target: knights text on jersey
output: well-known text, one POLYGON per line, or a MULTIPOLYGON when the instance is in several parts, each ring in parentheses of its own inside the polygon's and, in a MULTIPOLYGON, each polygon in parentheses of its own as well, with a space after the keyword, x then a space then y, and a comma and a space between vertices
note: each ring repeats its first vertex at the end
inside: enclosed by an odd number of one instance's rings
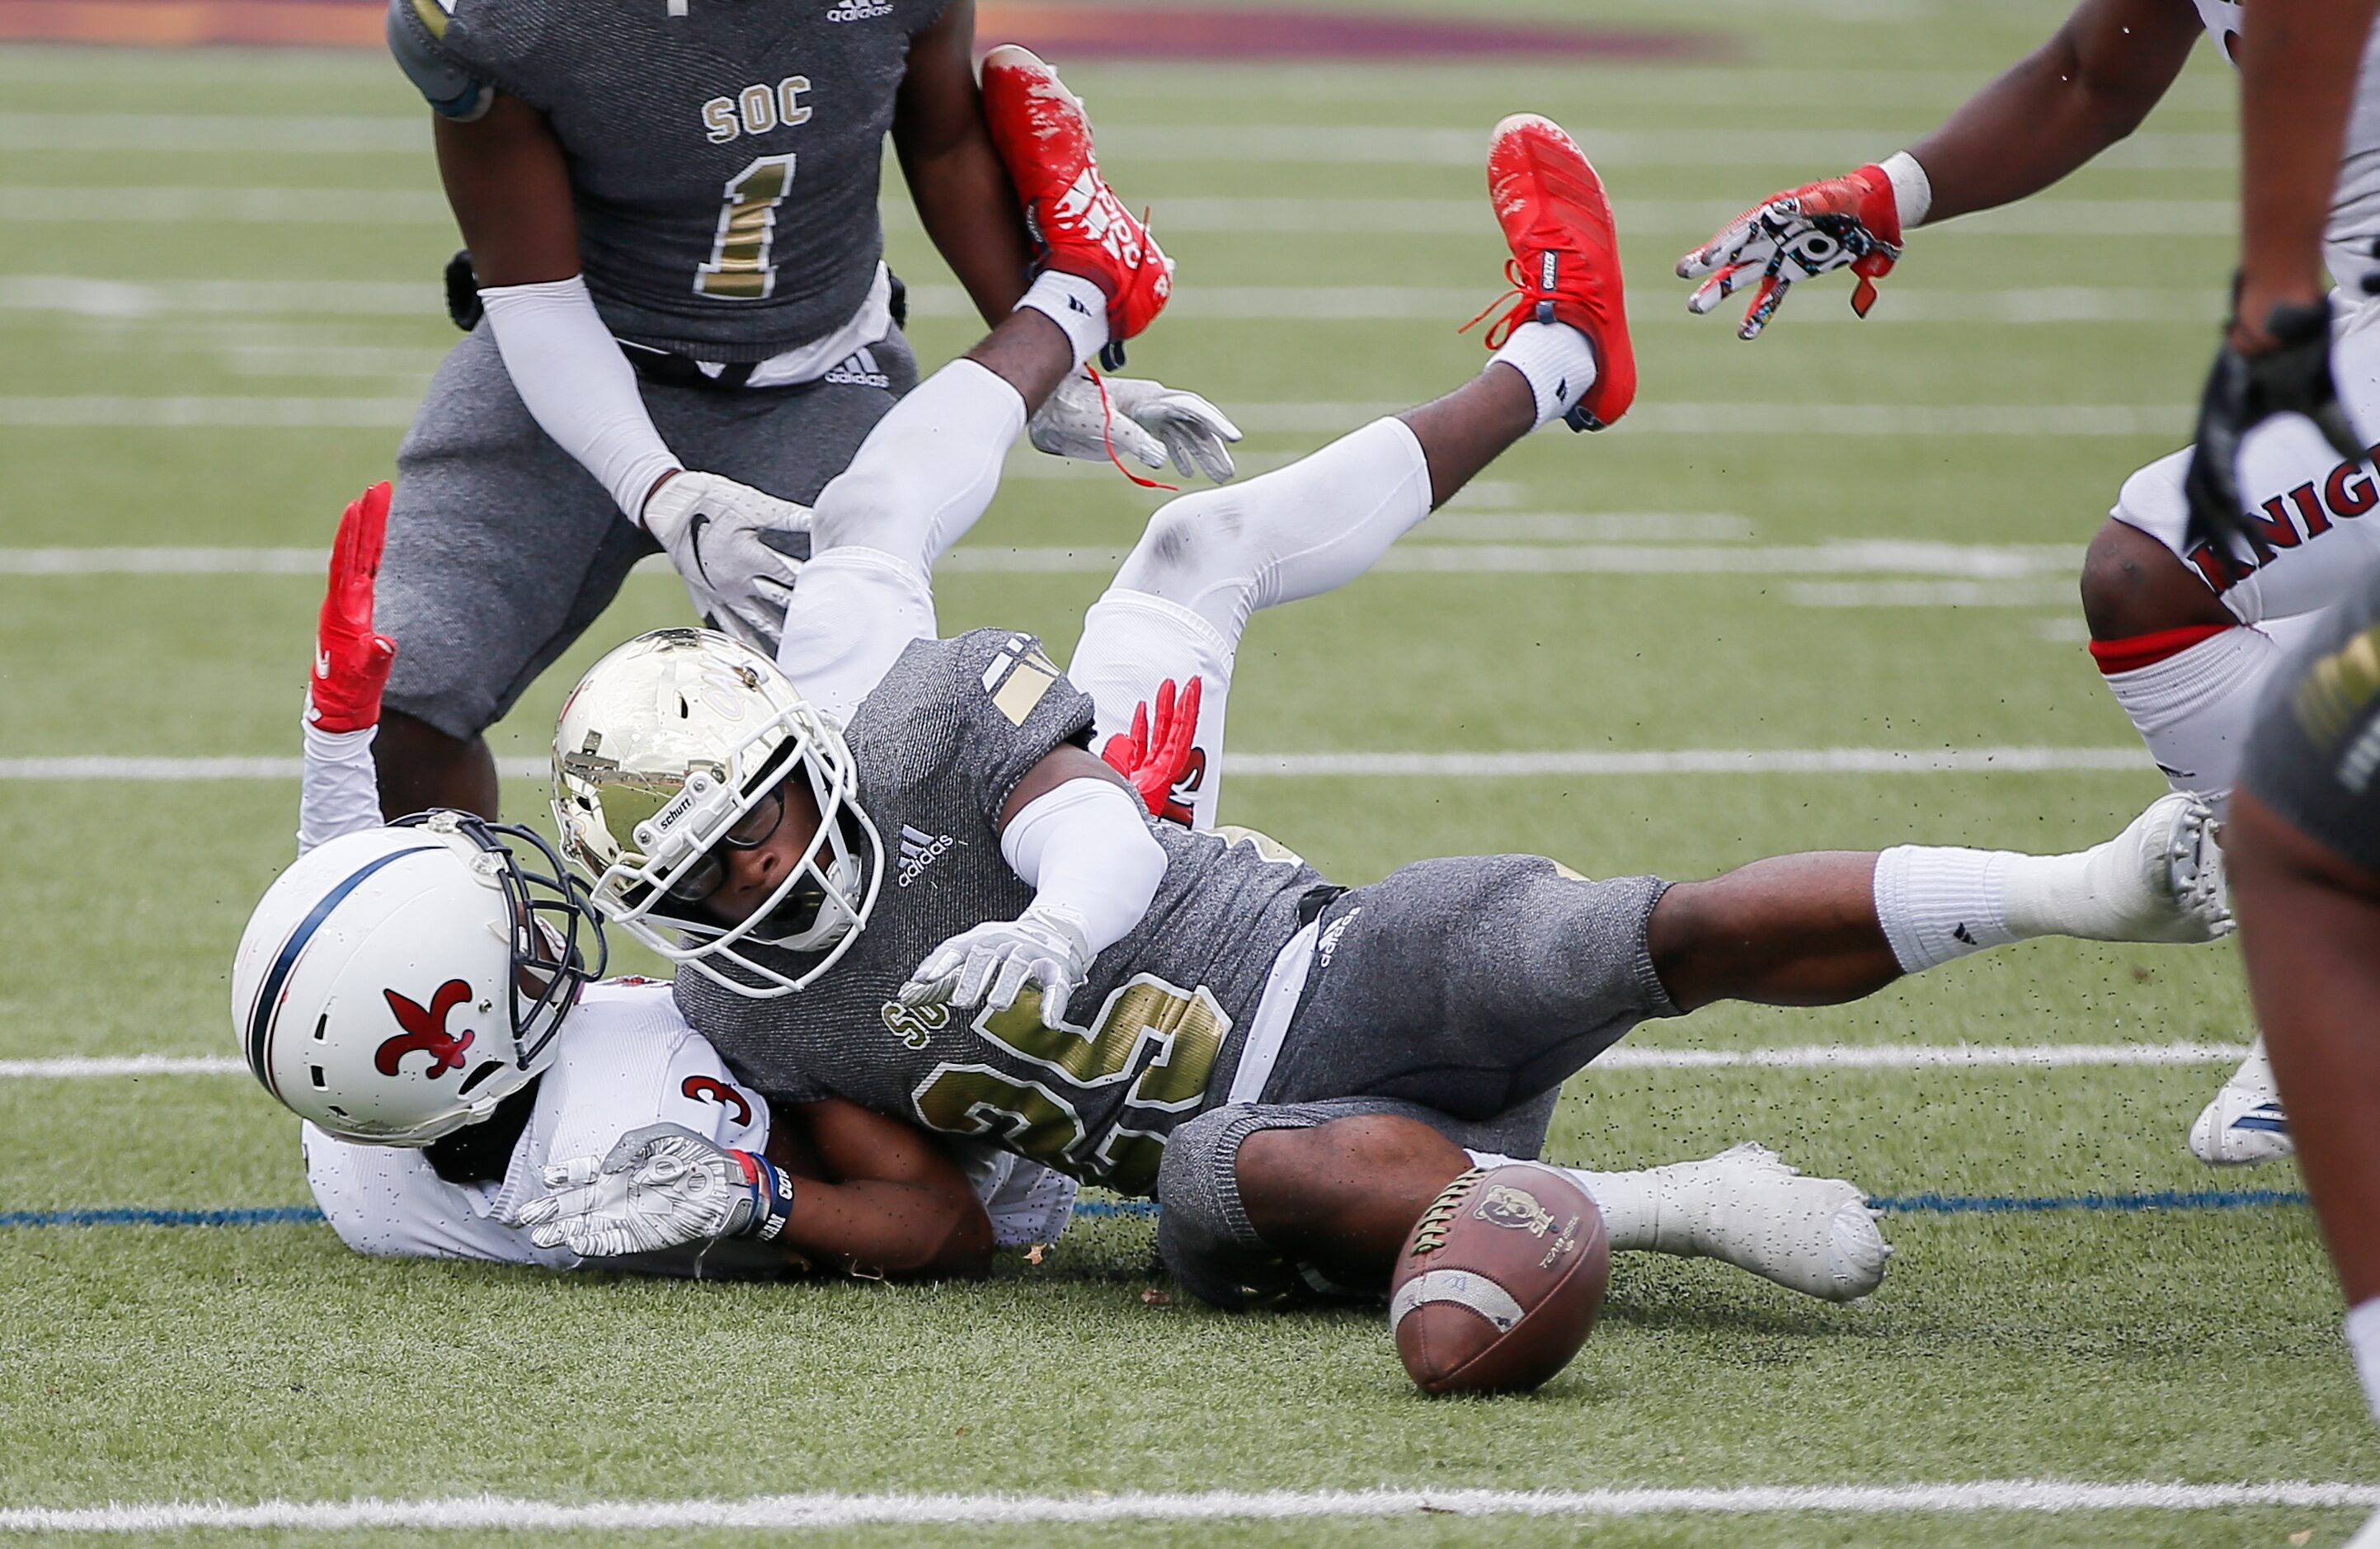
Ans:
POLYGON ((710 361, 758 361, 829 335, 860 311, 882 247, 878 201, 882 149, 912 39, 936 20, 947 0, 620 0, 592 7, 555 0, 390 0, 389 34, 400 59, 441 110, 466 118, 492 87, 541 111, 567 152, 585 279, 604 321, 620 338, 710 361))
MULTIPOLYGON (((782 1104, 835 1095, 943 1132, 976 1137, 1062 1171, 1130 1193, 1148 1193, 1172 1128, 1198 1111, 1220 1056, 1254 1011, 1277 955, 1299 927, 1298 902, 1323 879, 1279 848, 1151 823, 1169 866, 1143 921, 1096 958, 1067 1028, 1043 1028, 1033 991, 1005 1013, 903 1006, 896 993, 918 963, 943 940, 988 921, 1016 918, 1033 896, 1001 855, 997 817, 1022 777, 1053 750, 1081 740, 1092 723, 1091 701, 1056 670, 1033 637, 985 629, 962 638, 912 643, 856 712, 845 735, 857 766, 858 800, 882 836, 884 872, 869 921, 842 960, 805 991, 768 1001, 742 996, 689 968, 677 978, 678 1006, 745 1081, 782 1104)), ((786 951, 771 964, 798 973, 811 960, 786 951)))

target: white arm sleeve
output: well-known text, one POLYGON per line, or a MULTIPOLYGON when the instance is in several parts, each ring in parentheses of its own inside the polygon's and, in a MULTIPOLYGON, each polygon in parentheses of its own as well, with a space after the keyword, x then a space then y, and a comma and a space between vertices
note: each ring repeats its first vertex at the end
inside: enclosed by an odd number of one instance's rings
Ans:
POLYGON ((480 290, 489 323, 509 375, 526 407, 542 430, 602 483, 629 520, 638 521, 645 496, 661 477, 681 466, 658 433, 640 396, 634 372, 601 319, 580 275, 566 280, 480 290))
POLYGON ((1035 908, 1063 911, 1082 932, 1094 956, 1124 937, 1145 916, 1167 868, 1167 853, 1149 831, 1148 815, 1133 793, 1102 778, 1086 777, 1068 781, 1035 799, 1015 814, 1002 835, 1002 854, 1020 877, 1036 889, 1035 908))
POLYGON ((300 857, 326 841, 381 825, 383 821, 371 748, 377 728, 370 726, 346 733, 328 733, 310 725, 303 727, 304 756, 298 844, 300 857))

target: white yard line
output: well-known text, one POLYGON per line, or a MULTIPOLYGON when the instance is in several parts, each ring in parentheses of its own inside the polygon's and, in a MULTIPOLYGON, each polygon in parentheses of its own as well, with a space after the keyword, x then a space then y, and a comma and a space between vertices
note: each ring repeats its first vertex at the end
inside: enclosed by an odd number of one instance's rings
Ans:
POLYGON ((431 189, 377 190, 348 188, 166 186, 163 187, 0 185, 0 221, 86 222, 117 226, 131 224, 307 224, 454 226, 455 219, 443 196, 431 189))
MULTIPOLYGON (((2183 323, 2197 327, 2222 314, 2222 296, 2217 290, 2065 287, 1973 291, 1892 289, 1865 321, 1885 323, 2000 323, 2005 324, 2183 323)), ((1169 316, 1207 321, 1317 322, 1381 322, 1463 318, 1476 311, 1489 291, 1486 287, 1348 285, 1323 287, 1185 287, 1169 303, 1169 316)), ((910 288, 910 310, 918 317, 957 318, 976 315, 965 292, 955 286, 920 285, 910 288)), ((1669 305, 1639 306, 1632 326, 1713 326, 1685 312, 1682 285, 1669 305)), ((1827 324, 1862 322, 1849 308, 1823 309, 1827 324)))
MULTIPOLYGON (((1806 404, 1754 402, 1643 405, 1633 410, 1625 428, 1628 434, 1852 436, 2126 437, 2157 435, 2180 443, 2195 414, 2188 405, 1998 404, 1806 404)), ((0 426, 247 429, 401 427, 409 423, 419 400, 404 397, 212 396, 0 396, 0 426)), ((1251 432, 1306 434, 1339 433, 1410 406, 1390 402, 1291 401, 1229 404, 1234 421, 1251 432)))
MULTIPOLYGON (((72 112, 0 112, 0 151, 428 155, 431 140, 426 115, 154 115, 72 112)), ((1431 128, 1408 125, 1111 124, 1099 133, 1101 160, 1115 163, 1276 163, 1477 167, 1484 161, 1488 128, 1431 128)), ((1767 128, 1754 135, 1732 129, 1609 129, 1584 128, 1581 139, 1590 156, 1602 165, 1855 165, 1876 153, 1875 130, 1767 128)), ((2225 168, 2237 165, 2236 133, 2154 130, 2122 140, 2097 157, 2096 165, 2114 168, 2225 168)))
MULTIPOLYGON (((1855 1070, 1893 1070, 1925 1068, 2093 1068, 2230 1066, 2244 1058, 2248 1044, 2176 1043, 2165 1044, 2073 1044, 1961 1045, 1877 1044, 1777 1046, 1739 1049, 1670 1049, 1624 1045, 1608 1051, 1588 1067, 1589 1071, 1753 1068, 1855 1070)), ((110 1079, 173 1075, 234 1075, 246 1073, 245 1062, 230 1056, 144 1055, 0 1060, 0 1080, 110 1079)))
POLYGON ((735 1499, 622 1500, 567 1503, 487 1494, 413 1500, 276 1501, 249 1506, 188 1501, 62 1509, 0 1508, 0 1531, 157 1532, 199 1530, 337 1531, 372 1529, 595 1531, 794 1530, 892 1524, 1011 1525, 1260 1519, 1384 1519, 1432 1514, 1540 1517, 1635 1517, 1677 1514, 1762 1515, 1794 1512, 1876 1515, 2212 1510, 2265 1506, 2308 1509, 2369 1507, 2380 1504, 2380 1484, 2297 1482, 2208 1484, 2011 1480, 1889 1485, 1766 1485, 1554 1491, 1481 1490, 1239 1491, 1054 1496, 1020 1494, 791 1494, 735 1499))
MULTIPOLYGON (((1537 543, 1500 542, 1503 536, 1636 531, 1648 523, 1652 538, 1749 532, 1742 518, 1651 513, 1597 516, 1547 513, 1441 517, 1415 534, 1424 540, 1389 550, 1375 569, 1420 572, 1945 576, 1970 581, 2027 582, 2066 588, 2082 555, 2079 547, 2056 544, 1971 544, 1896 540, 1832 540, 1812 544, 1582 542, 1537 543)), ((0 576, 260 574, 321 576, 327 563, 327 551, 292 547, 0 547, 0 576)), ((937 566, 945 573, 1101 573, 1120 564, 1126 551, 1111 547, 969 545, 951 552, 937 566)), ((667 560, 651 555, 641 566, 666 574, 667 560)), ((1866 603, 1824 603, 1815 592, 1807 605, 1872 605, 1866 603)), ((1946 593, 1933 601, 1959 601, 1961 594, 1946 593)))
MULTIPOLYGON (((282 224, 452 227, 454 218, 443 197, 432 189, 390 189, 314 186, 219 186, 0 185, 0 221, 95 224, 282 224)), ((1169 236, 1183 233, 1494 236, 1497 228, 1488 201, 1473 198, 1245 197, 1160 194, 1151 200, 1154 224, 1169 236)), ((2139 198, 2105 200, 2034 199, 1928 228, 1928 244, 1969 235, 2095 238, 2192 237, 2228 241, 2236 236, 2237 205, 2224 201, 2139 198)), ((1718 200, 1619 201, 1614 211, 1621 233, 1692 238, 1708 235, 1741 212, 1741 202, 1718 200)), ((897 194, 882 201, 886 226, 905 233, 921 228, 914 206, 897 194)), ((2110 287, 2098 294, 2118 298, 2155 296, 2110 287)))
MULTIPOLYGON (((1492 238, 1498 232, 1491 208, 1484 199, 1439 197, 1312 197, 1169 195, 1147 196, 1153 226, 1166 237, 1178 233, 1455 235, 1492 238)), ((2143 198, 2095 200, 2037 198, 1927 227, 1927 245, 1969 235, 2132 238, 2143 236, 2203 236, 2214 240, 2236 238, 2238 206, 2227 201, 2143 198)), ((1699 238, 1713 233, 1742 212, 1742 200, 1618 200, 1614 215, 1621 234, 1699 238)), ((96 196, 116 190, 55 190, 70 198, 52 199, 53 189, 0 189, 0 213, 21 207, 35 212, 113 204, 96 196)), ((896 195, 883 200, 883 219, 892 230, 920 229, 914 206, 896 195)), ((283 190, 225 190, 273 195, 283 190)))
POLYGON ((1782 1068, 1796 1069, 1882 1069, 2010 1067, 2038 1068, 2164 1067, 2236 1064, 2246 1055, 2249 1044, 2176 1043, 2165 1044, 1876 1045, 1812 1045, 1708 1050, 1616 1047, 1597 1057, 1586 1071, 1634 1069, 1782 1068))
POLYGON ((50 1079, 140 1077, 156 1075, 224 1075, 242 1073, 248 1068, 242 1060, 226 1056, 146 1055, 69 1057, 40 1059, 0 1060, 0 1079, 50 1079))
POLYGON ((0 396, 0 425, 58 428, 129 427, 158 429, 256 429, 401 428, 409 424, 419 403, 418 397, 189 396, 0 396))
MULTIPOLYGON (((0 309, 125 320, 182 314, 228 316, 440 316, 444 306, 433 284, 373 280, 106 280, 60 274, 0 274, 0 309)), ((2220 292, 2171 287, 2057 287, 1973 290, 1895 287, 1867 321, 1877 323, 1973 323, 2028 324, 2202 323, 2220 311, 2220 292)), ((1184 287, 1171 305, 1176 316, 1215 321, 1333 323, 1458 319, 1471 315, 1495 289, 1485 284, 1467 287, 1363 285, 1257 287, 1184 287)), ((956 286, 920 284, 910 288, 910 309, 918 317, 973 317, 972 304, 956 286)), ((1684 312, 1682 287, 1671 304, 1639 307, 1636 325, 1718 326, 1684 312)), ((1859 321, 1846 308, 1811 309, 1804 320, 1830 323, 1859 321)), ((0 198, 0 221, 13 213, 0 198)))
MULTIPOLYGON (((1232 778, 1424 777, 1427 778, 1624 777, 1689 774, 1778 775, 1872 774, 1918 774, 2070 772, 2143 772, 2150 767, 2144 752, 2134 747, 2084 748, 2009 746, 1936 750, 1905 750, 1852 747, 1825 749, 1432 752, 1227 753, 1224 772, 1232 778)), ((303 769, 297 757, 175 757, 83 755, 0 758, 0 781, 109 781, 184 783, 222 780, 297 780, 303 769)), ((499 773, 509 778, 542 780, 550 771, 543 757, 499 758, 499 773)))
POLYGON ((1918 581, 1864 581, 1793 583, 1785 588, 1786 600, 1794 606, 1823 608, 2071 607, 2077 604, 2077 585, 2071 578, 2053 580, 1918 581))
POLYGON ((1626 777, 1679 774, 1938 774, 2144 771, 2150 766, 2138 748, 1994 747, 1921 750, 1859 748, 1797 750, 1697 750, 1653 751, 1499 751, 1466 753, 1227 753, 1224 768, 1229 777, 1350 777, 1502 778, 1534 776, 1626 777))

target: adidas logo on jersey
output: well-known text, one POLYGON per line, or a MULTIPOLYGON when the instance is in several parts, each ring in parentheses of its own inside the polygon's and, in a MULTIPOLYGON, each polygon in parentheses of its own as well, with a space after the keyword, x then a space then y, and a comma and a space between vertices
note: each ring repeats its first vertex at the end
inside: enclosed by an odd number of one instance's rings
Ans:
POLYGON ((876 3, 872 0, 838 0, 827 9, 825 19, 834 23, 859 21, 892 15, 894 7, 891 4, 876 3))
POLYGON ((957 842, 950 835, 932 835, 905 823, 901 830, 897 886, 906 888, 937 859, 952 848, 957 842))
POLYGON ((823 374, 823 381, 830 384, 858 385, 887 390, 890 384, 889 374, 881 371, 871 348, 862 348, 823 374))

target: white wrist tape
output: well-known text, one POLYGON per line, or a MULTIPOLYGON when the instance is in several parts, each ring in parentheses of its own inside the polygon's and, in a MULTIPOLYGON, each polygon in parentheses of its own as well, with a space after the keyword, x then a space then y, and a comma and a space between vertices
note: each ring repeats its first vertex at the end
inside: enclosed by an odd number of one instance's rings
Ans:
POLYGON ((1042 313, 1066 334, 1074 352, 1073 369, 1078 371, 1108 343, 1107 301, 1104 293, 1087 278, 1048 270, 1037 277, 1014 310, 1034 310, 1042 313))
POLYGON ((635 373, 598 314, 581 275, 566 280, 480 290, 488 321, 514 386, 540 427, 599 481, 631 521, 638 520, 646 495, 662 476, 681 466, 659 435, 641 398, 635 373))
POLYGON ((1070 780, 1035 799, 1015 814, 1002 835, 1002 854, 1021 879, 1036 889, 1035 908, 1062 914, 1081 930, 1093 956, 1123 938, 1142 921, 1168 865, 1165 851, 1149 831, 1148 818, 1136 797, 1121 786, 1095 777, 1070 780))
POLYGON ((1902 150, 1879 165, 1893 188, 1900 223, 1904 235, 1923 223, 1930 208, 1933 193, 1927 173, 1909 152, 1902 150))

